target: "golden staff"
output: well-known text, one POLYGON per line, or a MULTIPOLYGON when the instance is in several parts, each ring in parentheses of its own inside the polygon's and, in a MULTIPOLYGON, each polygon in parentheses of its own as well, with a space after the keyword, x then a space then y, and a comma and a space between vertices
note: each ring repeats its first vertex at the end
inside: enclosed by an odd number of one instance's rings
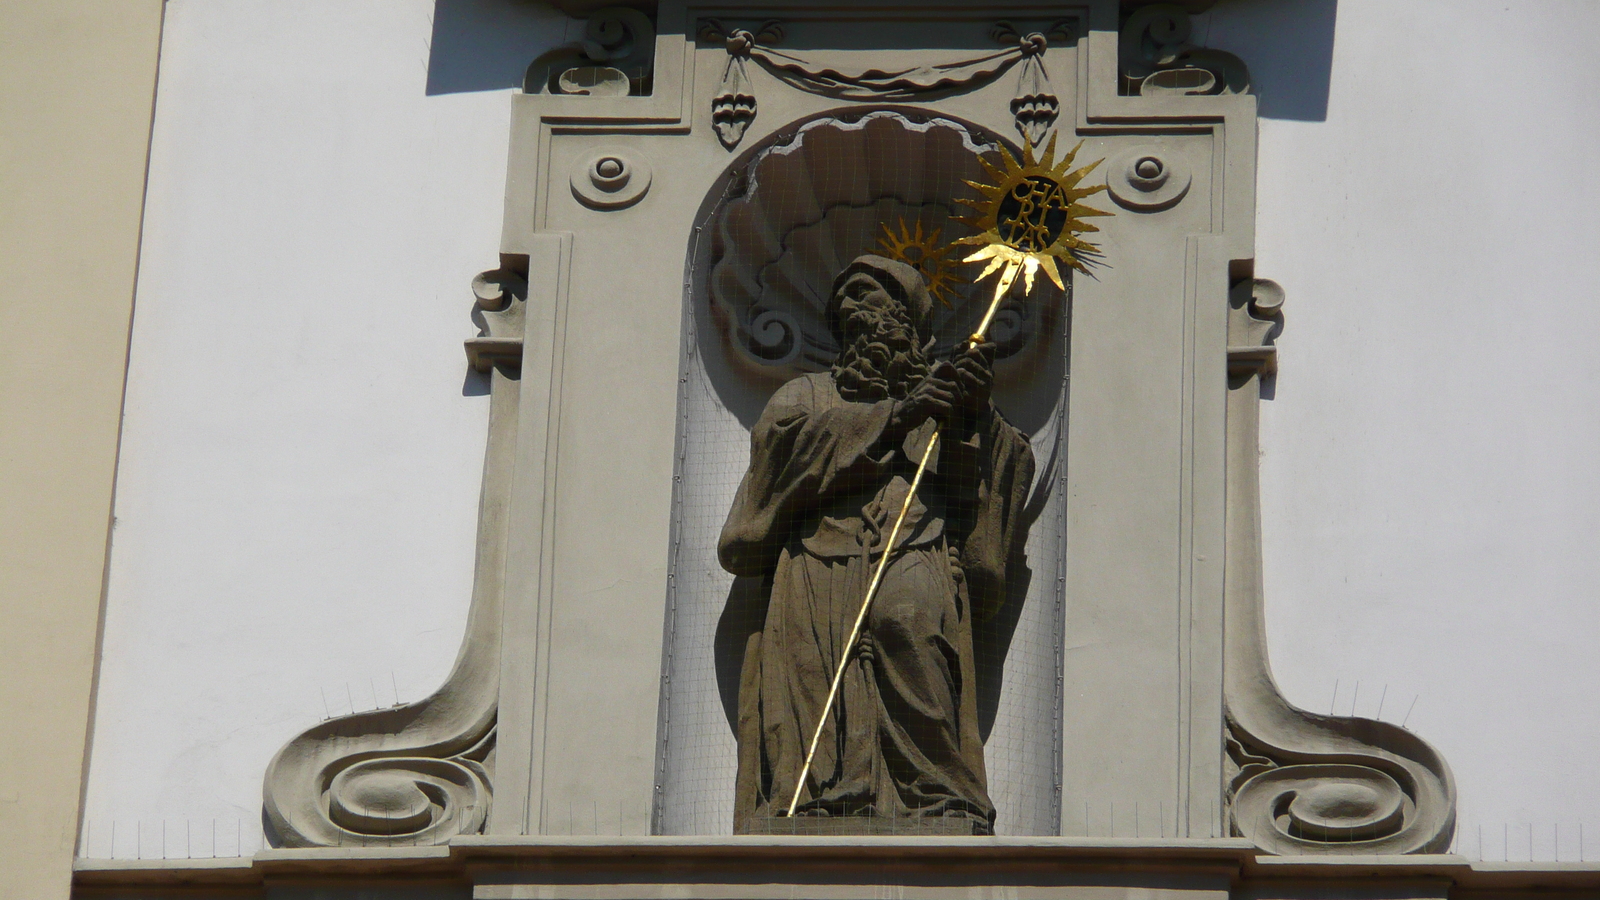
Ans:
MULTIPOLYGON (((968 350, 983 343, 992 320, 1019 273, 1025 276, 1025 294, 1031 293, 1036 272, 1042 268, 1059 289, 1066 290, 1056 262, 1087 272, 1080 255, 1093 254, 1098 248, 1075 235, 1099 230, 1082 217, 1111 215, 1078 202, 1083 198, 1107 188, 1103 185, 1081 189, 1076 186, 1100 161, 1070 170, 1081 142, 1056 165, 1054 159, 1056 138, 1053 133, 1042 160, 1036 160, 1032 145, 1025 143, 1021 164, 1002 146, 1000 152, 1005 166, 1003 170, 978 157, 994 184, 965 182, 982 193, 983 199, 958 201, 977 209, 977 215, 960 219, 979 231, 953 243, 981 246, 962 262, 990 261, 976 282, 1000 270, 994 295, 982 320, 968 341, 968 350)), ((844 648, 805 758, 786 816, 795 815, 819 742, 866 617, 887 568, 900 531, 939 440, 942 424, 936 424, 884 547, 844 648)))

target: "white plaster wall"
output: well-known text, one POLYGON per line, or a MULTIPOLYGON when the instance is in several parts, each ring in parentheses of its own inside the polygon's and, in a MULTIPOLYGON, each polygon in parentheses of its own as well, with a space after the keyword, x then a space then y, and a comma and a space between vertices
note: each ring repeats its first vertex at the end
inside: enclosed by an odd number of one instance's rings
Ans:
MULTIPOLYGON (((463 381, 470 276, 495 264, 509 110, 499 71, 562 38, 554 20, 487 0, 440 0, 440 14, 507 17, 501 45, 428 70, 434 0, 169 0, 128 395, 99 698, 86 815, 86 856, 122 855, 162 856, 192 854, 231 854, 259 843, 260 773, 280 744, 323 716, 423 696, 447 672, 464 624, 487 401, 463 381)), ((1492 858, 1552 858, 1577 858, 1578 823, 1587 819, 1588 857, 1600 857, 1600 670, 1589 647, 1600 634, 1600 353, 1600 300, 1592 269, 1600 239, 1600 181, 1592 161, 1600 135, 1598 5, 1550 0, 1342 0, 1329 76, 1283 46, 1297 3, 1227 0, 1199 23, 1199 35, 1249 61, 1269 116, 1262 124, 1257 270, 1289 293, 1275 398, 1265 406, 1262 458, 1269 628, 1278 679, 1297 704, 1406 722, 1445 752, 1462 790, 1462 853, 1492 858), (1304 96, 1327 80, 1326 120, 1304 96)))
MULTIPOLYGON (((507 90, 428 95, 435 0, 168 0, 120 467, 102 663, 82 853, 95 856, 117 856, 210 855, 231 855, 260 845, 261 774, 281 744, 322 717, 425 696, 441 682, 457 652, 469 597, 488 398, 467 374, 461 340, 472 335, 470 278, 497 263, 509 121, 507 90)), ((506 46, 475 49, 508 85, 532 57, 562 38, 563 21, 536 11, 500 33, 506 46)), ((469 45, 453 61, 434 59, 434 88, 457 86, 469 45)), ((465 0, 438 4, 457 26, 492 7, 465 0)))
MULTIPOLYGON (((1275 398, 1263 410, 1262 485, 1269 643, 1278 680, 1291 701, 1314 710, 1403 721, 1443 751, 1461 790, 1458 850, 1472 857, 1526 859, 1560 859, 1578 859, 1579 823, 1586 820, 1587 859, 1600 859, 1600 671, 1594 650, 1600 630, 1600 179, 1594 164, 1600 140, 1600 58, 1592 41, 1600 26, 1600 3, 1515 0, 1339 0, 1326 122, 1267 119, 1261 123, 1257 275, 1280 281, 1287 295, 1275 398)), ((1254 0, 1212 13, 1211 40, 1252 60, 1249 45, 1273 14, 1254 0)), ((1293 90, 1297 60, 1257 56, 1252 65, 1267 109, 1273 90, 1293 90)))

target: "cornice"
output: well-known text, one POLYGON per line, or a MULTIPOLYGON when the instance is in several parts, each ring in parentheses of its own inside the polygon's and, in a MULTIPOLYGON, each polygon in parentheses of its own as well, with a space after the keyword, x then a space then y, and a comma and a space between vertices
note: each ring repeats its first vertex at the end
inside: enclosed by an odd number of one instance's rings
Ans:
POLYGON ((740 836, 712 840, 690 837, 469 837, 438 846, 280 849, 236 859, 138 860, 77 860, 74 896, 89 897, 136 887, 242 889, 244 897, 284 883, 312 881, 372 888, 386 884, 489 885, 548 883, 629 885, 629 896, 690 898, 714 895, 716 885, 742 884, 751 896, 799 896, 809 890, 832 897, 848 896, 852 886, 894 884, 976 889, 991 885, 1127 883, 1143 878, 1228 888, 1232 896, 1254 896, 1276 885, 1316 886, 1331 898, 1343 887, 1367 897, 1387 887, 1432 887, 1421 895, 1458 896, 1463 892, 1539 890, 1544 897, 1592 897, 1600 887, 1600 862, 1534 863, 1473 862, 1452 854, 1392 856, 1265 856, 1246 839, 1186 840, 1100 840, 1067 838, 829 837, 740 836))

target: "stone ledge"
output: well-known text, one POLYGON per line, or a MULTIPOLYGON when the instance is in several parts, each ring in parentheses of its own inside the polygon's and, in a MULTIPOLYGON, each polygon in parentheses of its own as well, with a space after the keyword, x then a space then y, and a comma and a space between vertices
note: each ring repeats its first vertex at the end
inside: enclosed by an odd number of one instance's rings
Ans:
POLYGON ((703 856, 754 857, 781 852, 786 858, 846 855, 871 858, 888 856, 1003 857, 1014 855, 1042 855, 1076 857, 1103 857, 1168 855, 1185 858, 1200 856, 1241 860, 1259 851, 1245 839, 1137 839, 1052 837, 874 836, 817 835, 813 836, 765 835, 741 835, 711 838, 700 836, 597 837, 589 836, 466 836, 452 839, 451 850, 471 856, 535 856, 555 854, 661 854, 703 856))
POLYGON ((1534 890, 1546 897, 1600 896, 1600 863, 1474 863, 1455 855, 1266 857, 1243 839, 1187 840, 979 837, 792 837, 788 836, 688 837, 470 837, 437 847, 277 849, 238 859, 140 860, 79 859, 75 864, 75 895, 88 897, 122 889, 160 890, 227 889, 231 896, 261 896, 270 885, 309 882, 351 889, 405 885, 460 890, 472 885, 478 897, 664 898, 783 897, 871 898, 889 889, 902 896, 1072 896, 1255 897, 1315 893, 1318 897, 1406 895, 1423 898, 1534 890))

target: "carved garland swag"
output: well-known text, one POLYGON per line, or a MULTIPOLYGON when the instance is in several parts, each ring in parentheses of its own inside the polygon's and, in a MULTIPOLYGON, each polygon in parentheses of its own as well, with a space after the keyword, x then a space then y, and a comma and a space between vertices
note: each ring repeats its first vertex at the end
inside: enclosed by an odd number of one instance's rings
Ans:
POLYGON ((738 145, 757 113, 757 102, 747 69, 750 60, 790 87, 813 94, 851 101, 908 102, 973 90, 988 85, 1019 63, 1023 64, 1011 109, 1018 131, 1032 144, 1040 143, 1059 115, 1060 103, 1051 86, 1042 59, 1051 39, 1061 42, 1073 38, 1075 22, 1061 21, 1046 31, 1021 34, 1011 22, 999 21, 991 33, 996 42, 1012 45, 996 52, 950 62, 895 70, 869 69, 846 73, 773 48, 785 36, 782 24, 774 19, 764 22, 753 31, 729 26, 714 18, 702 21, 700 40, 711 42, 723 41, 729 55, 720 86, 712 101, 712 119, 720 141, 730 149, 738 145))

